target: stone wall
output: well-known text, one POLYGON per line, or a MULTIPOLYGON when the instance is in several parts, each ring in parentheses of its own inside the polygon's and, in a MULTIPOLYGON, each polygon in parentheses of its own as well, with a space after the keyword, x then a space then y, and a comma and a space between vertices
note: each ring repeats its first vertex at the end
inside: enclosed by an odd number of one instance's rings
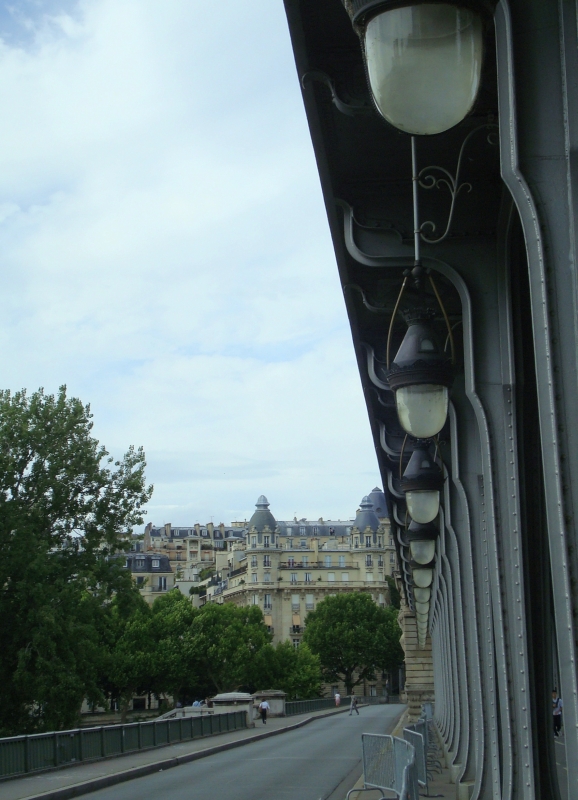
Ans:
POLYGON ((400 643, 405 653, 405 688, 402 697, 408 704, 409 712, 409 721, 413 722, 418 719, 421 713, 423 702, 434 702, 434 689, 433 666, 431 650, 431 639, 427 636, 425 649, 419 648, 415 617, 402 598, 398 619, 402 632, 400 643))

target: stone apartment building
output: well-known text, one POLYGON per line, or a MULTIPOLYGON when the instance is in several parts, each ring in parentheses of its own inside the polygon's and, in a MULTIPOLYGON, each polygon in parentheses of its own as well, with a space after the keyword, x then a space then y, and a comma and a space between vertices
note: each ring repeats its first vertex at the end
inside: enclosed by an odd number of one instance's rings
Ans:
MULTIPOLYGON (((143 540, 135 542, 135 548, 142 552, 129 554, 126 561, 146 600, 152 603, 159 594, 176 586, 198 606, 209 602, 259 605, 275 642, 290 640, 296 648, 301 642, 307 614, 327 595, 355 591, 370 592, 376 604, 389 605, 389 586, 386 579, 396 571, 396 552, 391 533, 386 498, 377 486, 361 503, 355 517, 349 520, 305 520, 279 521, 272 515, 266 496, 259 497, 254 514, 248 522, 236 522, 229 525, 198 524, 188 527, 146 525, 143 540), (200 581, 202 570, 212 568, 213 575, 200 581)), ((382 693, 381 675, 363 690, 367 693, 382 693)))
MULTIPOLYGON (((223 566, 211 580, 206 582, 206 594, 200 602, 233 602, 239 605, 255 604, 260 607, 275 642, 290 640, 296 648, 300 644, 305 627, 306 616, 326 596, 344 592, 359 591, 369 592, 377 604, 389 605, 389 586, 386 579, 396 571, 396 559, 384 495, 377 487, 370 495, 363 498, 355 518, 348 521, 320 519, 316 522, 305 520, 277 521, 270 510, 267 498, 262 495, 257 501, 256 510, 248 524, 245 541, 234 545, 229 553, 223 555, 223 566)), ((376 676, 376 680, 362 689, 369 695, 383 692, 383 676, 376 676)))
POLYGON ((189 527, 176 527, 168 523, 159 528, 150 523, 146 526, 141 546, 142 552, 162 554, 167 557, 179 588, 187 595, 192 586, 199 582, 202 571, 206 569, 215 569, 217 554, 225 552, 236 542, 244 542, 244 530, 233 526, 225 526, 222 522, 218 527, 209 522, 203 526, 198 523, 189 527))
POLYGON ((126 566, 131 572, 134 580, 139 588, 141 594, 148 603, 152 604, 157 597, 174 588, 175 584, 175 574, 172 569, 167 555, 156 553, 148 553, 135 551, 126 554, 126 566))

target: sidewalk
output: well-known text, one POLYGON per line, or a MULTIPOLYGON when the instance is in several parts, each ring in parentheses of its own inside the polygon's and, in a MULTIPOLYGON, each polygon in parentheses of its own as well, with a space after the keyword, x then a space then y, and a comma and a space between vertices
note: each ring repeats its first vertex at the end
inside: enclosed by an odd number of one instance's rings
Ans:
POLYGON ((340 708, 281 718, 270 718, 264 726, 258 719, 254 728, 225 733, 107 759, 75 765, 56 770, 15 778, 0 782, 0 800, 64 800, 148 774, 177 766, 219 752, 241 746, 300 727, 315 720, 348 711, 348 705, 340 708))

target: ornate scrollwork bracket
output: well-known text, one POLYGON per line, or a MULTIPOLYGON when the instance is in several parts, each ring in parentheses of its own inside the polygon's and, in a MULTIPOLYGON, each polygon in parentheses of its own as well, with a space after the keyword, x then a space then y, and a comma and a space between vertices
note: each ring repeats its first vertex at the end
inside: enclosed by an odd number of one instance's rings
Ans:
POLYGON ((469 193, 472 189, 472 185, 468 182, 460 182, 460 174, 465 150, 467 145, 475 134, 482 130, 488 131, 486 139, 489 144, 494 145, 498 142, 494 129, 498 128, 497 123, 485 123, 473 129, 467 136, 462 143, 459 153, 455 174, 454 176, 445 168, 435 165, 425 167, 419 171, 418 176, 419 186, 424 189, 446 188, 450 191, 451 201, 447 225, 442 235, 436 238, 426 235, 424 231, 429 230, 433 235, 436 230, 436 225, 432 220, 424 221, 419 227, 421 240, 430 244, 440 243, 448 236, 452 224, 457 197, 464 188, 469 193), (436 177, 433 172, 441 173, 441 177, 436 177))

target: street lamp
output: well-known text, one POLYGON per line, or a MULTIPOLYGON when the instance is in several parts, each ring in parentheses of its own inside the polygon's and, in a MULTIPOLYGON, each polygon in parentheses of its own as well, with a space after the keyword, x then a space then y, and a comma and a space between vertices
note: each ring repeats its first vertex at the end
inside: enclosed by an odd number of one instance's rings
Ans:
POLYGON ((430 321, 433 314, 429 309, 419 309, 406 316, 408 328, 401 345, 388 370, 387 376, 389 384, 394 393, 399 420, 401 425, 406 432, 416 438, 431 438, 440 432, 446 421, 448 409, 449 389, 453 382, 453 368, 451 362, 442 349, 430 321))
POLYGON ((412 568, 412 576, 415 586, 419 588, 427 588, 431 586, 433 579, 433 564, 430 568, 416 567, 412 568))
POLYGON ((431 588, 418 588, 417 586, 413 588, 413 592, 414 598, 416 602, 425 603, 429 603, 431 596, 431 588))
POLYGON ((436 543, 439 533, 438 529, 432 523, 422 524, 412 521, 406 534, 406 537, 409 543, 410 554, 414 562, 419 565, 427 565, 434 560, 436 543))
POLYGON ((360 34, 371 94, 376 107, 385 120, 400 130, 416 135, 428 135, 440 133, 457 125, 471 111, 479 89, 483 54, 483 24, 481 15, 467 2, 406 2, 395 0, 345 0, 356 28, 360 34))
POLYGON ((407 509, 411 517, 415 522, 425 524, 433 521, 438 516, 440 501, 440 492, 443 486, 443 475, 441 469, 429 455, 428 448, 425 443, 419 443, 415 448, 401 480, 401 490, 405 492, 407 509))

